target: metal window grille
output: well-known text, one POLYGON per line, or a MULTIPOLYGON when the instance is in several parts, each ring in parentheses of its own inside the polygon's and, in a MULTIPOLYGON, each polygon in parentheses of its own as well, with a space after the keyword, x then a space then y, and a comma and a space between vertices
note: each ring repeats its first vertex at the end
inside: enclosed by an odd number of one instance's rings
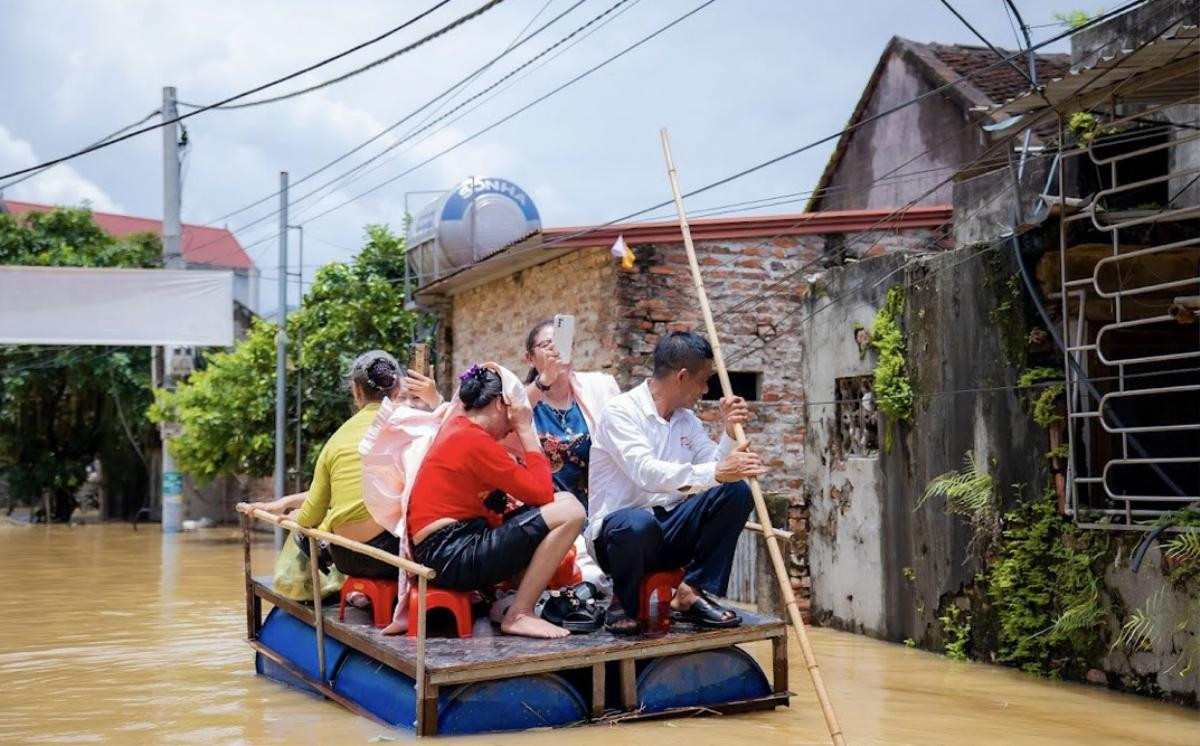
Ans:
POLYGON ((873 456, 878 454, 879 440, 878 415, 874 400, 873 383, 873 375, 846 377, 836 379, 835 409, 838 430, 836 442, 842 456, 873 456))
MULTIPOLYGON (((1200 295, 1200 206, 1196 197, 1200 168, 1196 166, 1200 137, 1194 127, 1165 127, 1166 137, 1121 148, 1104 148, 1095 141, 1071 154, 1059 149, 1060 158, 1077 157, 1078 172, 1098 176, 1099 188, 1084 208, 1062 218, 1060 229, 1060 277, 1063 338, 1066 342, 1067 509, 1085 526, 1139 528, 1163 514, 1200 500, 1200 327, 1193 309, 1200 295), (1158 172, 1147 174, 1147 164, 1162 166, 1158 172)), ((1145 123, 1145 108, 1136 114, 1107 123, 1108 132, 1145 123)))

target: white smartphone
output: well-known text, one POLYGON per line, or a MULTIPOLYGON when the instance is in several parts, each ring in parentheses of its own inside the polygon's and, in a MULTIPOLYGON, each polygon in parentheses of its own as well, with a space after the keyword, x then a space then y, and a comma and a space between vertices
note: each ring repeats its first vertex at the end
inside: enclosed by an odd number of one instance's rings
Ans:
POLYGON ((572 360, 572 350, 575 331, 575 317, 571 315, 557 314, 553 320, 553 342, 563 364, 570 364, 572 360))

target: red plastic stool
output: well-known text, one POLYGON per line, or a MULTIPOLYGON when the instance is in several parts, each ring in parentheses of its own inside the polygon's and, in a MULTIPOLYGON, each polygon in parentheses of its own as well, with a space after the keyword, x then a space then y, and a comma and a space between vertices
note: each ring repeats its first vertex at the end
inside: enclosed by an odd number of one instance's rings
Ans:
POLYGON ((391 622, 393 610, 398 592, 398 581, 394 580, 348 577, 341 588, 338 621, 344 620, 346 601, 349 594, 353 592, 361 592, 371 600, 374 626, 381 628, 386 626, 391 622))
POLYGON ((548 589, 553 590, 572 586, 583 581, 582 573, 575 562, 576 556, 576 549, 572 545, 549 582, 548 589))
POLYGON ((644 576, 639 588, 639 620, 646 621, 650 619, 650 599, 652 594, 656 594, 660 617, 669 616, 669 605, 675 591, 683 580, 683 569, 653 572, 644 576))
MULTIPOLYGON (((435 608, 447 609, 454 617, 459 639, 471 638, 473 621, 471 607, 471 593, 428 587, 426 594, 426 615, 435 608)), ((417 636, 418 618, 418 589, 415 585, 409 590, 408 603, 408 637, 417 636)))
MULTIPOLYGON (((564 557, 548 584, 547 589, 552 590, 573 586, 583 580, 582 572, 575 563, 576 553, 575 547, 573 545, 564 557)), ((516 584, 509 579, 496 584, 495 589, 515 590, 516 584)))

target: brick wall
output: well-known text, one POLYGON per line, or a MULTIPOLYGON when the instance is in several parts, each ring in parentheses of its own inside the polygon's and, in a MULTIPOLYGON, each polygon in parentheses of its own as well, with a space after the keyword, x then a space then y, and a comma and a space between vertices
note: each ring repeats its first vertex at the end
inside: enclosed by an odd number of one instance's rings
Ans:
POLYGON ((579 249, 547 262, 464 292, 454 297, 449 312, 450 321, 443 320, 441 350, 450 350, 443 369, 439 369, 440 381, 453 383, 459 373, 473 363, 491 360, 506 366, 523 377, 528 368, 523 359, 525 339, 532 324, 559 313, 576 315, 577 325, 573 351, 576 369, 585 371, 602 370, 614 372, 617 361, 617 294, 615 290, 618 265, 605 249, 579 249))

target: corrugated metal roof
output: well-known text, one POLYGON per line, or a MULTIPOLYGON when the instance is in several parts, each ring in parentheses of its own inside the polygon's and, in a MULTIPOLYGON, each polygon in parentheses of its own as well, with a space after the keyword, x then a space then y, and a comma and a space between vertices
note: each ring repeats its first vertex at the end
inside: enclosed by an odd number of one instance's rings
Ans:
POLYGON ((1048 109, 1047 100, 1056 109, 1064 113, 1087 109, 1114 93, 1125 103, 1168 102, 1200 94, 1200 67, 1200 30, 1195 25, 1179 24, 1152 42, 1138 48, 1096 54, 1073 66, 1065 76, 1052 79, 1045 84, 1041 93, 1031 91, 1015 97, 997 108, 998 112, 1017 115, 1048 109))

